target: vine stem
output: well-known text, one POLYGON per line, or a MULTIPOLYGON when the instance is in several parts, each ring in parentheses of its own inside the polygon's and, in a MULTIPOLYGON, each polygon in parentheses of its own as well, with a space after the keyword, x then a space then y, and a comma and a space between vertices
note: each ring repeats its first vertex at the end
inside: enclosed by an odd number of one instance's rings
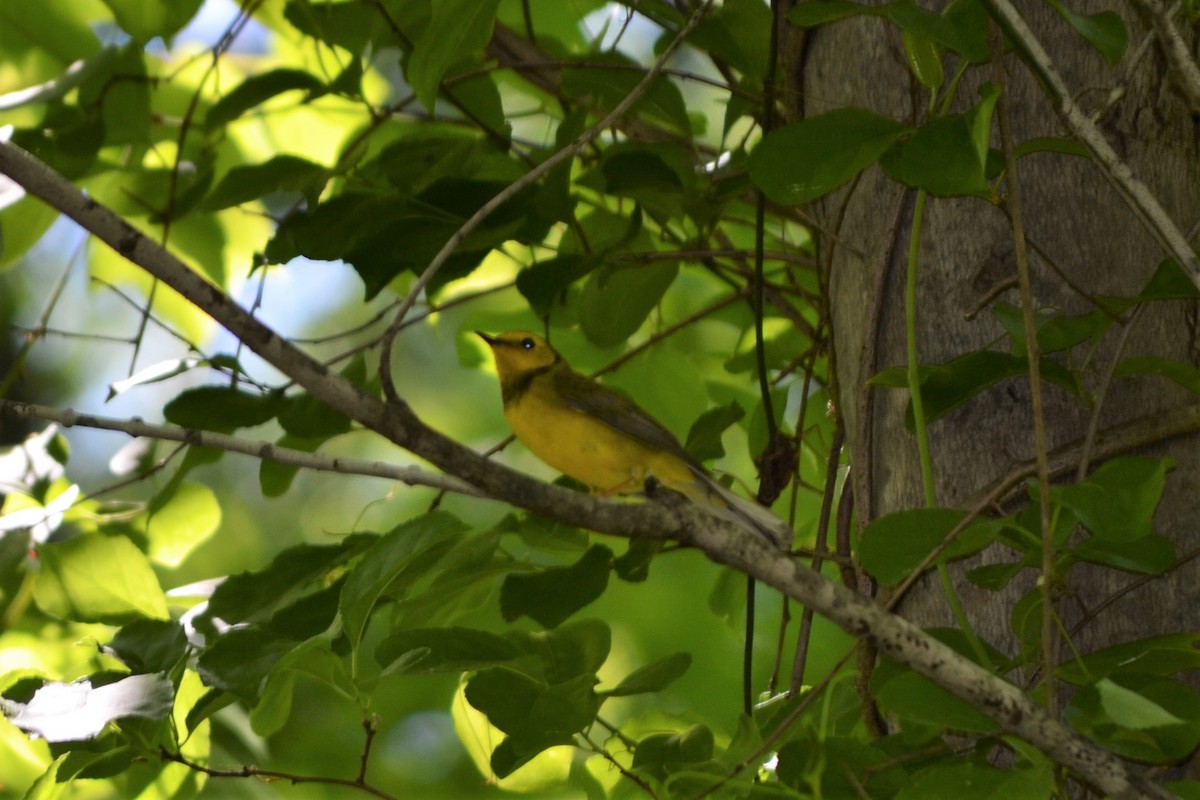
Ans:
POLYGON ((1058 639, 1055 635, 1054 594, 1054 572, 1055 550, 1051 520, 1050 497, 1049 453, 1040 365, 1041 354, 1037 334, 1023 216, 1018 164, 1014 151, 1014 143, 999 31, 993 28, 991 40, 994 75, 1000 89, 997 110, 1001 141, 1005 162, 1005 179, 1013 238, 1030 385, 1038 488, 1039 516, 1042 543, 1040 586, 1042 603, 1041 627, 1042 672, 1044 676, 1047 710, 1053 716, 1058 715, 1054 670, 1058 639))
MULTIPOLYGON (((936 489, 920 382, 917 328, 917 312, 920 237, 927 198, 926 190, 917 190, 909 243, 905 298, 907 369, 907 381, 910 392, 926 508, 937 507, 936 489)), ((979 663, 990 667, 990 660, 984 647, 974 630, 958 596, 945 560, 938 559, 936 568, 941 586, 957 625, 966 637, 979 663)))
POLYGON ((918 190, 914 207, 909 244, 905 294, 907 381, 911 400, 921 473, 926 506, 930 508, 936 507, 937 503, 921 388, 917 334, 917 323, 918 275, 920 236, 927 197, 925 190, 918 190))

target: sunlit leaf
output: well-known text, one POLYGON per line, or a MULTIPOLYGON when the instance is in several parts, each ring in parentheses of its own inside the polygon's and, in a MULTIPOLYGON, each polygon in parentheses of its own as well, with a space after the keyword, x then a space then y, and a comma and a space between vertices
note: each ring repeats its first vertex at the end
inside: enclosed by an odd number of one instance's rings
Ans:
POLYGON ((406 76, 417 97, 431 114, 435 109, 435 101, 440 83, 452 65, 482 50, 491 36, 499 0, 440 0, 431 5, 432 15, 429 23, 415 42, 407 65, 406 76))
POLYGON ((120 624, 141 618, 166 619, 168 614, 163 592, 146 556, 125 536, 83 535, 63 542, 43 545, 39 550, 40 569, 34 583, 34 598, 41 609, 52 616, 84 622, 100 622, 120 624))
POLYGON ((163 719, 170 713, 174 698, 174 686, 164 674, 139 674, 94 687, 87 678, 71 683, 46 682, 26 704, 0 697, 0 707, 9 721, 30 735, 52 742, 78 741, 94 738, 112 721, 132 717, 163 719))

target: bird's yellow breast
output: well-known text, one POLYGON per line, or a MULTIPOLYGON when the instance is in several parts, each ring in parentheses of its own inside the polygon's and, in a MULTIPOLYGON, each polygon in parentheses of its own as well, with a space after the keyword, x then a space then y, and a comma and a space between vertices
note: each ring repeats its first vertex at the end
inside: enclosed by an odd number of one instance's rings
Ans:
POLYGON ((651 476, 668 487, 681 490, 694 484, 695 478, 688 465, 676 456, 650 446, 611 427, 595 417, 569 406, 554 392, 551 375, 547 374, 534 379, 526 391, 506 404, 505 415, 515 435, 539 458, 552 467, 600 492, 640 491, 647 476, 651 476))

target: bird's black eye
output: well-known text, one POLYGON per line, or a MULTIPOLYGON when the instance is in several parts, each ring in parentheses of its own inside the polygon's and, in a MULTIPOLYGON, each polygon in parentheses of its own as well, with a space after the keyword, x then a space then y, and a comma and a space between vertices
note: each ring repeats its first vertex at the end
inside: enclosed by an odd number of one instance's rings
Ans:
POLYGON ((526 337, 520 342, 520 346, 525 350, 531 350, 535 348, 535 343, 532 338, 526 337))

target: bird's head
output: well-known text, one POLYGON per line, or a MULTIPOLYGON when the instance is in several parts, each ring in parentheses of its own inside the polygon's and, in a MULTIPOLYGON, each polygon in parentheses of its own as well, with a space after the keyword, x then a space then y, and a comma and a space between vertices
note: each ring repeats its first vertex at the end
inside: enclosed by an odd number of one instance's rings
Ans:
POLYGON ((551 366, 561 360, 561 356, 541 337, 528 331, 516 330, 493 336, 477 331, 475 332, 491 347, 499 376, 502 382, 529 372, 551 366))

